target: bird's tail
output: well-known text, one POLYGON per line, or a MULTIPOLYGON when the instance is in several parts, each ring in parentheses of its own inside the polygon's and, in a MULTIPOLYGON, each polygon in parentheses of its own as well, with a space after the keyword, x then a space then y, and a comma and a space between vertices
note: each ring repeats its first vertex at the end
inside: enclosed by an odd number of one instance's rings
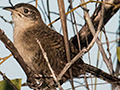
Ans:
POLYGON ((95 67, 88 64, 84 64, 84 71, 90 73, 96 77, 97 77, 106 81, 112 84, 120 85, 120 78, 118 78, 115 76, 107 73, 98 68, 95 67))

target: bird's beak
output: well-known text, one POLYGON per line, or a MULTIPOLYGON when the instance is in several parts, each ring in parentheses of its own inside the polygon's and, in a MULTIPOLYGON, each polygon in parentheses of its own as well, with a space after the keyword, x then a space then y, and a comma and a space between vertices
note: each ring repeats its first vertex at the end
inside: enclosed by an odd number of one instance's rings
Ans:
POLYGON ((10 11, 14 11, 16 9, 13 7, 4 7, 3 9, 10 11))

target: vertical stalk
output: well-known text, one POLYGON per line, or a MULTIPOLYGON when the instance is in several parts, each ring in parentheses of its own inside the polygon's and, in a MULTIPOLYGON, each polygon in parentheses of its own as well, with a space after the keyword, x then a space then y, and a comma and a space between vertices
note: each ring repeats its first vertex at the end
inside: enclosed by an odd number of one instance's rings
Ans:
MULTIPOLYGON (((70 60, 70 48, 68 40, 68 34, 67 29, 66 16, 65 11, 64 0, 58 0, 58 4, 59 8, 60 16, 62 27, 64 38, 65 48, 66 52, 67 62, 70 62, 71 58, 70 60)), ((73 80, 72 73, 72 69, 69 69, 69 70, 71 81, 72 86, 73 90, 74 90, 73 80)))

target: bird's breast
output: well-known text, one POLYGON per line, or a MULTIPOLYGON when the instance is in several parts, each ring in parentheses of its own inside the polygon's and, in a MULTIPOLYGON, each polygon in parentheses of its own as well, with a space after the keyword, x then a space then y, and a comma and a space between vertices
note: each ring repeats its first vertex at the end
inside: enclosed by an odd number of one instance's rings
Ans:
POLYGON ((19 28, 14 28, 14 30, 13 35, 14 33, 13 38, 14 44, 17 49, 19 53, 22 57, 26 64, 28 64, 28 66, 30 66, 34 71, 35 68, 33 66, 33 62, 32 58, 34 57, 35 53, 37 53, 38 49, 38 44, 37 46, 32 36, 30 39, 29 36, 25 36, 24 31, 25 30, 19 30, 19 28))

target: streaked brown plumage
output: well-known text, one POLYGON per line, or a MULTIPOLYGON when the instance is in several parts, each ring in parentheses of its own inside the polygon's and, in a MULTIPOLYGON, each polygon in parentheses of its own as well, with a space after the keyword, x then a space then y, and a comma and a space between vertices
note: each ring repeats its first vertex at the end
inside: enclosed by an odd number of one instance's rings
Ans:
MULTIPOLYGON (((35 73, 44 75, 45 76, 50 77, 51 73, 47 65, 40 48, 37 42, 36 43, 36 38, 40 41, 43 48, 47 54, 49 61, 56 75, 58 75, 61 71, 67 62, 65 48, 63 36, 50 28, 42 21, 39 11, 36 8, 29 4, 25 4, 21 3, 23 4, 18 4, 11 8, 10 7, 4 8, 11 11, 12 11, 12 15, 13 21, 15 25, 14 30, 14 44, 20 54, 23 58, 26 63, 35 71, 35 73)), ((83 63, 80 59, 79 61, 77 61, 74 68, 73 69, 73 77, 77 77, 80 73, 79 72, 80 68, 77 68, 77 65, 80 65, 81 61, 83 63)), ((78 50, 73 48, 75 47, 71 44, 71 60, 78 52, 78 50)), ((64 75, 62 82, 64 82, 69 79, 70 79, 68 72, 64 75)))

